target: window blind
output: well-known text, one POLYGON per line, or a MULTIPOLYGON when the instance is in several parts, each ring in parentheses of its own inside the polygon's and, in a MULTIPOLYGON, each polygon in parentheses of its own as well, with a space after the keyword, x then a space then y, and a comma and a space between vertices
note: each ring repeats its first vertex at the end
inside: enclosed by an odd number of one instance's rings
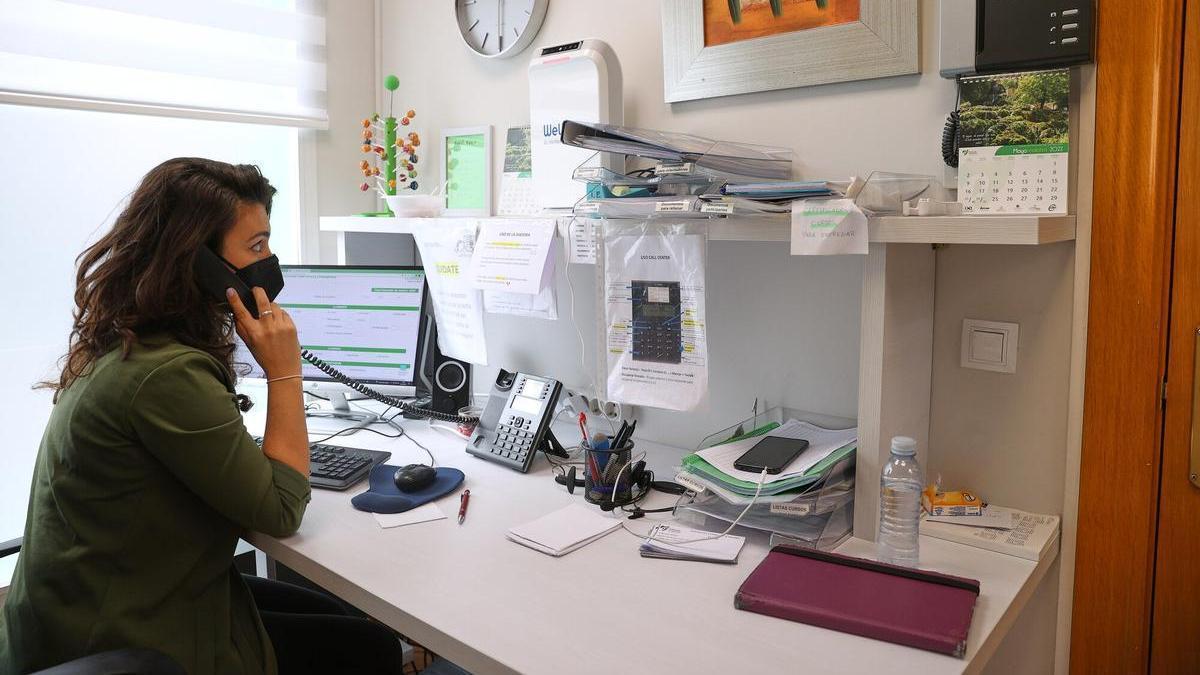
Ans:
POLYGON ((0 102, 322 128, 326 127, 325 4, 324 0, 31 0, 0 0, 0 102))

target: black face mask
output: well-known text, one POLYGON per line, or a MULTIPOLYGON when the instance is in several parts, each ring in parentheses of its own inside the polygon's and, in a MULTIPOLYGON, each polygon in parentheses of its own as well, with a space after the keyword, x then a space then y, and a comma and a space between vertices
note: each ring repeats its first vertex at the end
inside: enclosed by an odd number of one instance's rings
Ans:
POLYGON ((275 254, 270 257, 257 261, 237 270, 236 275, 248 288, 261 287, 265 292, 270 301, 274 301, 284 287, 285 283, 280 266, 279 260, 275 254))
POLYGON ((261 287, 272 302, 284 288, 284 281, 278 259, 275 255, 253 263, 235 271, 230 263, 204 245, 198 253, 195 262, 195 269, 199 286, 215 300, 222 303, 226 301, 225 290, 232 287, 239 295, 243 304, 254 317, 258 318, 257 301, 250 290, 255 286, 261 287))

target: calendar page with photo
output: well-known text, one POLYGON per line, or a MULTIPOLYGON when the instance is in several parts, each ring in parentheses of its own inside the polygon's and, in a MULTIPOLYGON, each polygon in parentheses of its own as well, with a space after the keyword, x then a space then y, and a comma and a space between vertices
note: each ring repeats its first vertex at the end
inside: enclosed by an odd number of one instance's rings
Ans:
POLYGON ((1069 72, 1065 69, 1006 75, 961 78, 959 85, 959 118, 958 135, 959 155, 958 198, 967 214, 1067 213, 1069 139, 1069 72))
POLYGON ((497 212, 502 216, 535 215, 541 210, 535 198, 532 183, 531 158, 531 139, 529 126, 508 128, 507 132, 503 172, 501 178, 501 189, 497 212))

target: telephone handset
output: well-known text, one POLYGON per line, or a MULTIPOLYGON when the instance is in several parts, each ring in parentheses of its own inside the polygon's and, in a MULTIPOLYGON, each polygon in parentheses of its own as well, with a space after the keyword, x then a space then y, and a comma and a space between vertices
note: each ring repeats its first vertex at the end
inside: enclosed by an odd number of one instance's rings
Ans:
POLYGON ((238 294, 243 304, 254 318, 258 319, 258 310, 257 301, 249 287, 231 270, 226 262, 206 245, 201 245, 195 258, 194 269, 197 281, 203 291, 221 302, 226 304, 226 289, 233 288, 238 294))
POLYGON ((562 456, 567 454, 551 431, 550 426, 562 387, 560 382, 552 379, 516 372, 509 372, 502 369, 499 373, 473 436, 465 449, 468 453, 524 472, 528 471, 538 450, 562 456))

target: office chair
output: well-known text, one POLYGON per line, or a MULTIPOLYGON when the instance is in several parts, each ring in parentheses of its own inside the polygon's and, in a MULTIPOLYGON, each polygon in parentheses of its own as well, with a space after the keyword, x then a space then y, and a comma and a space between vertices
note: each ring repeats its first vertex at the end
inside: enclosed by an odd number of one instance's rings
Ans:
MULTIPOLYGON (((171 658, 154 650, 138 648, 127 648, 90 655, 37 672, 35 675, 186 675, 186 671, 171 658)), ((19 537, 12 540, 0 543, 0 558, 19 553, 23 539, 19 537)), ((0 588, 0 608, 2 608, 8 588, 0 588)))

